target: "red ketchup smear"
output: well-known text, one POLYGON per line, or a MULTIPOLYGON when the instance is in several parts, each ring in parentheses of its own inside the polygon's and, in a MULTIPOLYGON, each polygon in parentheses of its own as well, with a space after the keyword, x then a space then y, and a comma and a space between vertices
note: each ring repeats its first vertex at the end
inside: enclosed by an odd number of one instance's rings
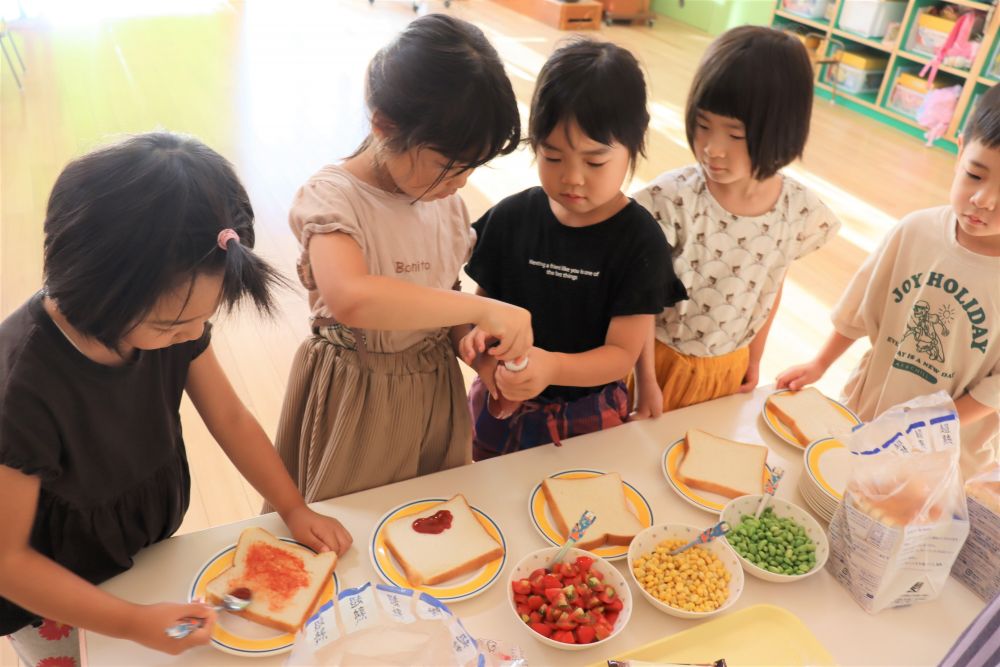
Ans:
POLYGON ((258 543, 251 546, 248 551, 244 575, 242 583, 253 592, 255 597, 257 592, 265 594, 269 601, 269 608, 273 611, 281 608, 302 588, 308 585, 309 577, 302 558, 271 545, 258 543))
POLYGON ((416 519, 412 525, 413 529, 418 533, 431 534, 439 534, 452 526, 453 516, 451 512, 447 510, 442 510, 429 517, 416 519))

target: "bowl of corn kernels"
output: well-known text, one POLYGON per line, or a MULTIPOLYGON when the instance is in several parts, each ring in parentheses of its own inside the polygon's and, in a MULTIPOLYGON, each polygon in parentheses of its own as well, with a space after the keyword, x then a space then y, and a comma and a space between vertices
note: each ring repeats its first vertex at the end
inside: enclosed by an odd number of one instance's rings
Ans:
POLYGON ((705 544, 694 546, 674 556, 668 552, 692 542, 704 529, 678 524, 662 524, 650 527, 639 533, 631 542, 627 556, 628 570, 646 600, 659 610, 678 617, 702 619, 720 613, 735 603, 743 591, 744 583, 743 570, 735 552, 723 539, 717 539, 705 544))

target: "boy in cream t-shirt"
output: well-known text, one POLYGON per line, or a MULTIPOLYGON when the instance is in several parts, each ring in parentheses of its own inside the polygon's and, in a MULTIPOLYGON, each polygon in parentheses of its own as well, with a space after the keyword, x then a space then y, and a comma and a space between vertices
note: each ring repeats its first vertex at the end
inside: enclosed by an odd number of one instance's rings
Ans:
POLYGON ((857 272, 832 314, 834 330, 817 356, 809 363, 788 369, 777 378, 778 388, 799 389, 816 381, 856 339, 867 335, 872 345, 844 388, 846 404, 867 422, 893 406, 918 396, 945 390, 954 399, 961 425, 962 469, 966 477, 998 458, 1000 415, 1000 187, 1000 85, 983 95, 963 135, 948 205, 914 212, 903 218, 857 272))

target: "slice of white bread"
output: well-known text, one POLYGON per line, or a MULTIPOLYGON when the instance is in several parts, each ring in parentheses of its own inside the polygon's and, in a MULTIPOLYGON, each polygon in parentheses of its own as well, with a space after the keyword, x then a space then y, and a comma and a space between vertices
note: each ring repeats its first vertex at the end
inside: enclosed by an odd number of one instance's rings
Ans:
POLYGON ((799 391, 774 394, 767 399, 768 404, 773 413, 792 433, 801 445, 806 446, 819 439, 850 431, 856 423, 836 407, 820 392, 812 386, 799 391))
POLYGON ((399 517, 385 526, 385 544, 402 568, 408 581, 414 586, 434 585, 475 570, 504 555, 503 547, 486 530, 468 504, 464 496, 459 494, 449 500, 417 513, 399 517), (442 511, 449 511, 452 517, 451 526, 436 534, 418 532, 412 527, 415 520, 430 517, 442 511))
POLYGON ((687 486, 731 498, 762 493, 764 468, 768 452, 767 447, 729 440, 695 429, 687 431, 684 441, 684 455, 678 467, 677 475, 687 486))
POLYGON ((237 543, 233 565, 207 584, 206 598, 210 604, 221 604, 224 596, 237 588, 245 587, 251 591, 251 603, 248 608, 238 614, 254 622, 294 634, 304 623, 312 612, 331 576, 337 561, 337 554, 333 551, 317 554, 303 547, 280 540, 261 528, 254 527, 243 530, 237 543))
POLYGON ((542 490, 557 528, 562 536, 566 538, 585 510, 597 516, 595 522, 587 528, 582 540, 573 546, 587 551, 604 545, 629 545, 636 534, 645 528, 636 515, 625 494, 620 473, 608 473, 594 477, 569 479, 563 478, 547 478, 542 483, 542 490))

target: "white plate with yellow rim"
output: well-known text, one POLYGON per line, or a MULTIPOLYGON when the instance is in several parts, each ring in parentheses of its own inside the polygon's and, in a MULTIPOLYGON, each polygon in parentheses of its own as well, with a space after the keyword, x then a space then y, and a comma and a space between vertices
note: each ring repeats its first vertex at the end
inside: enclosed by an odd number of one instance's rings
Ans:
MULTIPOLYGON (((529 499, 529 513, 533 524, 545 540, 555 546, 561 546, 566 540, 558 529, 546 501, 540 482, 532 492, 529 499)), ((626 498, 634 510, 637 517, 644 528, 653 525, 653 512, 646 498, 633 486, 623 479, 623 484, 626 498)), ((628 545, 607 545, 589 550, 594 554, 607 560, 617 560, 625 558, 628 552, 628 545)), ((552 479, 580 479, 601 476, 606 472, 588 469, 572 469, 561 471, 548 476, 552 479)))
MULTIPOLYGON (((227 612, 219 612, 212 634, 211 642, 214 647, 224 652, 247 657, 263 657, 275 655, 290 651, 296 635, 264 626, 227 612)), ((192 601, 199 599, 205 599, 207 584, 233 565, 237 545, 233 544, 214 555, 199 569, 190 588, 188 599, 192 601)), ((336 597, 341 587, 335 571, 320 595, 315 607, 317 609, 336 597)), ((282 541, 297 545, 309 550, 314 550, 290 538, 281 537, 282 541)))
POLYGON ((377 522, 369 543, 369 552, 373 565, 383 580, 392 585, 427 593, 443 602, 455 602, 472 598, 482 593, 498 580, 507 558, 507 545, 499 525, 488 515, 477 507, 470 505, 471 510, 488 534, 503 547, 503 555, 472 572, 438 584, 415 586, 408 581, 402 568, 392 555, 385 542, 384 531, 388 523, 421 512, 448 501, 448 498, 426 498, 405 503, 390 510, 377 522))
POLYGON ((840 441, 834 438, 825 438, 814 442, 807 447, 804 454, 804 468, 815 489, 819 490, 828 500, 835 504, 839 503, 843 498, 843 494, 850 477, 851 465, 851 453, 840 441))
MULTIPOLYGON (((691 488, 681 480, 678 470, 684 455, 684 444, 685 438, 681 437, 672 443, 665 449, 661 458, 661 471, 669 485, 683 500, 696 507, 714 513, 720 513, 731 498, 718 494, 691 488)), ((779 460, 769 449, 767 460, 768 465, 783 465, 783 461, 779 460)), ((762 484, 767 481, 768 473, 765 468, 762 472, 762 484)))
MULTIPOLYGON (((771 397, 793 391, 786 389, 775 392, 765 400, 762 410, 763 419, 771 431, 784 442, 800 449, 805 448, 788 428, 781 421, 771 408, 770 403, 771 397)), ((824 398, 856 426, 864 422, 852 411, 842 404, 824 395, 824 398)))

